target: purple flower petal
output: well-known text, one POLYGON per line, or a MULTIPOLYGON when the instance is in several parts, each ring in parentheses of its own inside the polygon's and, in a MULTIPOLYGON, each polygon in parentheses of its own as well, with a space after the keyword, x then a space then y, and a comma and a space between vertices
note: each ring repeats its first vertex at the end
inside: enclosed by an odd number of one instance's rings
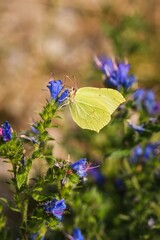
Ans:
POLYGON ((82 234, 80 229, 79 228, 75 228, 73 231, 73 235, 72 233, 73 237, 73 240, 84 240, 84 238, 82 234))
POLYGON ((88 167, 87 162, 85 158, 83 158, 77 161, 71 165, 71 168, 76 171, 77 175, 79 175, 80 177, 84 177, 88 174, 86 172, 87 170, 87 165, 88 167))
POLYGON ((51 97, 52 98, 55 100, 57 100, 57 98, 59 94, 62 90, 64 87, 62 84, 63 84, 61 80, 56 80, 58 81, 52 80, 48 83, 50 84, 46 87, 48 87, 50 91, 51 97))
POLYGON ((59 105, 64 102, 67 98, 69 94, 69 90, 67 89, 66 88, 63 92, 64 87, 62 81, 60 80, 54 81, 56 80, 51 80, 53 81, 50 81, 47 87, 48 87, 50 91, 51 97, 53 99, 57 102, 58 102, 58 106, 59 105))
POLYGON ((67 88, 60 96, 58 99, 58 103, 59 105, 67 99, 69 95, 69 91, 67 88))
POLYGON ((6 142, 12 139, 12 129, 9 123, 7 122, 9 121, 6 121, 1 125, 0 136, 2 136, 4 142, 5 141, 6 142))
POLYGON ((128 63, 122 62, 117 63, 111 59, 110 58, 100 57, 99 58, 95 58, 95 62, 97 66, 103 73, 105 77, 105 81, 104 82, 105 86, 110 88, 114 88, 118 90, 122 87, 125 89, 127 89, 132 86, 132 85, 135 81, 135 79, 134 75, 130 75, 129 77, 128 73, 130 69, 130 65, 128 63))
POLYGON ((52 214, 57 218, 60 220, 62 219, 62 217, 63 213, 66 208, 66 203, 65 205, 64 199, 60 200, 53 199, 52 201, 49 201, 45 203, 44 210, 47 214, 52 214))

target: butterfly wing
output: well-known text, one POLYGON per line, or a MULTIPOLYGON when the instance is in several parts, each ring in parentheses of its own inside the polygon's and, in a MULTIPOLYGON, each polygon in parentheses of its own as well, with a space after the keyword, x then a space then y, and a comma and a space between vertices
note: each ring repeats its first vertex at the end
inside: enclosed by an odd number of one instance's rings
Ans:
POLYGON ((80 88, 76 93, 76 94, 70 103, 70 111, 73 119, 81 128, 86 129, 93 130, 97 132, 99 132, 102 128, 108 124, 111 118, 111 115, 114 111, 120 104, 121 103, 125 101, 125 100, 121 94, 115 90, 102 88, 98 88, 84 87, 85 88, 80 88))
POLYGON ((74 102, 70 104, 70 109, 71 115, 73 119, 81 128, 86 129, 95 130, 93 131, 99 132, 99 130, 105 126, 110 120, 110 114, 106 111, 103 109, 103 105, 97 106, 99 107, 95 106, 93 107, 92 103, 74 102))

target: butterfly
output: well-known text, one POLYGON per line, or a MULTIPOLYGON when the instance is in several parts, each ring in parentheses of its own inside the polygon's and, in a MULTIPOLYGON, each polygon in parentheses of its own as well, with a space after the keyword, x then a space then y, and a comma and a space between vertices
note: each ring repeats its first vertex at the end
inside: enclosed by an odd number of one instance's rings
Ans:
POLYGON ((83 129, 87 129, 92 130, 98 132, 105 126, 110 122, 112 113, 116 110, 121 103, 125 102, 125 98, 123 97, 121 93, 116 90, 108 88, 83 87, 77 90, 74 88, 70 91, 68 99, 69 99, 69 106, 72 118, 77 125, 83 129))

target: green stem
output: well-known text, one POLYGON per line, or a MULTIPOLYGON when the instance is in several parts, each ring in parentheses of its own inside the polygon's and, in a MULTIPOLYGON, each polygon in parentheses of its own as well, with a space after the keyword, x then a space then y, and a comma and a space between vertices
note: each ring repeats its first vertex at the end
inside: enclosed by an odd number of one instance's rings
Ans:
POLYGON ((28 239, 27 234, 27 220, 28 206, 28 199, 25 199, 23 203, 23 207, 22 218, 22 222, 23 230, 21 231, 23 231, 22 235, 22 239, 25 240, 27 240, 28 239))
MULTIPOLYGON (((21 236, 21 239, 24 240, 28 240, 27 235, 27 220, 28 204, 28 198, 27 200, 26 198, 22 200, 21 204, 22 220, 21 236)), ((13 170, 14 178, 16 181, 17 169, 16 164, 12 164, 13 170)), ((17 195, 21 194, 19 192, 19 190, 16 183, 15 188, 16 195, 17 195)), ((27 188, 28 186, 28 177, 26 182, 27 188)))
MULTIPOLYGON (((27 226, 28 216, 28 202, 29 204, 28 196, 25 192, 24 195, 24 199, 21 201, 23 201, 21 206, 22 212, 22 235, 21 233, 22 237, 22 240, 28 240, 27 232, 28 232, 27 226)), ((27 170, 26 188, 26 191, 29 187, 29 184, 30 172, 32 165, 32 161, 30 161, 30 160, 32 159, 28 160, 29 163, 29 161, 31 162, 30 163, 27 170)))

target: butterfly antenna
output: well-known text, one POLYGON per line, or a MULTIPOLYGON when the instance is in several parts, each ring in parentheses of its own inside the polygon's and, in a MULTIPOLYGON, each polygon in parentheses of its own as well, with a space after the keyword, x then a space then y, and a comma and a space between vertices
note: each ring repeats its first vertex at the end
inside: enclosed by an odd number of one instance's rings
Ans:
MULTIPOLYGON (((49 81, 54 80, 53 74, 52 71, 49 77, 49 81)), ((48 89, 44 88, 40 89, 43 91, 48 91, 48 89)), ((48 86, 48 85, 47 84, 47 86, 48 86)))
POLYGON ((70 153, 69 155, 68 153, 67 160, 66 161, 70 163, 71 161, 70 153))
POLYGON ((67 74, 66 77, 67 78, 72 82, 74 88, 77 89, 76 84, 76 80, 74 75, 72 80, 67 74))
POLYGON ((48 93, 48 89, 42 88, 44 89, 40 89, 43 91, 47 91, 48 93))
POLYGON ((76 78, 73 74, 74 84, 74 88, 77 89, 77 83, 76 78))
POLYGON ((54 80, 53 73, 51 72, 49 79, 52 80, 54 80))
POLYGON ((128 64, 128 59, 126 58, 124 58, 124 63, 127 64, 128 64))

